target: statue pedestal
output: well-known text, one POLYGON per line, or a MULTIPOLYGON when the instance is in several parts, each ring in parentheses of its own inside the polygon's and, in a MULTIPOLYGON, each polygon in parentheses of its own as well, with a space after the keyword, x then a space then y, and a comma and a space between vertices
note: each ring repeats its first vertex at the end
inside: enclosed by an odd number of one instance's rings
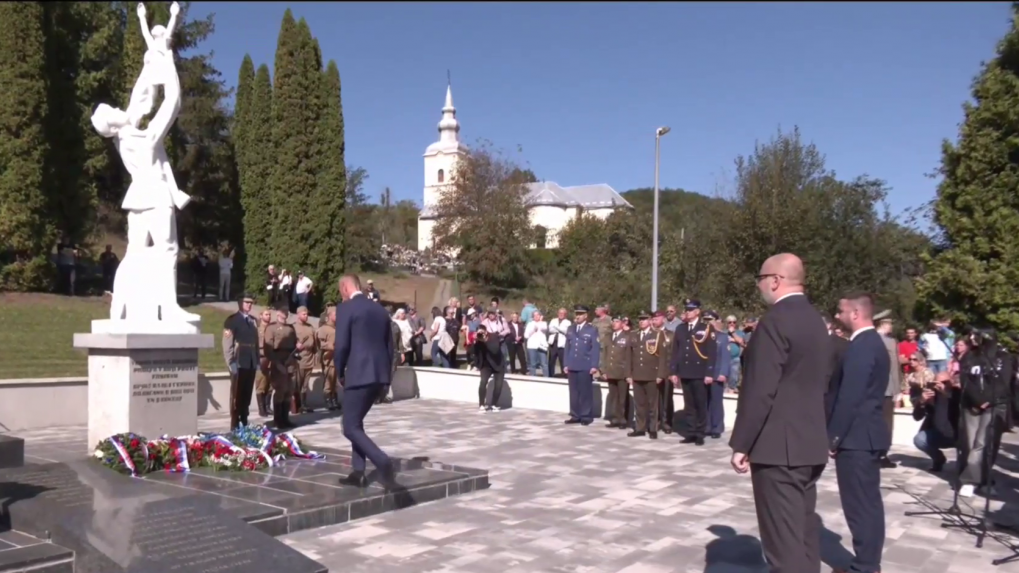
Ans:
POLYGON ((164 434, 175 436, 197 434, 198 349, 215 347, 214 336, 206 334, 150 334, 76 333, 73 347, 88 350, 88 445, 90 453, 100 441, 118 433, 131 432, 154 440, 164 434))

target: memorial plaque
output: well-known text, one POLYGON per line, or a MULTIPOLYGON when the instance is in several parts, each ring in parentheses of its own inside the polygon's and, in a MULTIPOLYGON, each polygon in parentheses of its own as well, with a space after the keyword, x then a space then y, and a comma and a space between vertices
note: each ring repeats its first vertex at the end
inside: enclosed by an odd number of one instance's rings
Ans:
POLYGON ((131 368, 130 378, 129 423, 130 431, 152 439, 167 433, 172 436, 195 434, 196 430, 198 370, 198 351, 194 349, 151 349, 134 351, 130 354, 131 368))

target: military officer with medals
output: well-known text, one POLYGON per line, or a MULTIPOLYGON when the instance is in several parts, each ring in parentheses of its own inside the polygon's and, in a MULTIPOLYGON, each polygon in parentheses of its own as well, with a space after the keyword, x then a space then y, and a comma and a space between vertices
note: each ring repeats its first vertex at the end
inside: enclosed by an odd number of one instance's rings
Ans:
POLYGON ((673 432, 672 426, 675 412, 674 399, 674 387, 669 378, 669 368, 671 364, 672 348, 674 333, 665 327, 666 321, 665 313, 661 311, 656 311, 653 316, 651 325, 654 330, 662 335, 659 345, 664 355, 662 379, 657 385, 659 398, 660 427, 664 433, 669 434, 673 432))
POLYGON ((564 423, 573 424, 590 425, 593 421, 593 396, 594 386, 593 377, 598 371, 600 356, 600 346, 597 329, 587 321, 589 307, 578 305, 574 308, 575 316, 574 323, 567 329, 564 366, 567 375, 570 394, 570 416, 564 423))
POLYGON ((628 382, 633 388, 635 408, 635 429, 627 434, 630 438, 647 435, 652 439, 657 439, 660 417, 658 384, 667 373, 667 364, 664 360, 665 356, 662 346, 663 335, 652 328, 649 312, 642 312, 639 316, 638 329, 630 333, 631 345, 630 372, 628 382))
POLYGON ((326 408, 331 411, 340 410, 340 405, 337 393, 337 375, 333 361, 335 346, 335 317, 336 309, 335 305, 330 305, 320 320, 320 325, 316 332, 320 362, 322 367, 324 382, 324 397, 326 408))
POLYGON ((628 333, 623 331, 623 317, 616 317, 611 320, 611 329, 603 345, 603 353, 601 357, 600 375, 608 384, 607 415, 609 423, 605 426, 609 428, 628 429, 627 407, 629 399, 629 390, 627 381, 629 377, 631 352, 631 338, 628 333))
POLYGON ((248 425, 248 414, 254 388, 255 377, 259 366, 258 331, 255 320, 250 314, 254 303, 254 297, 245 293, 238 302, 238 312, 231 315, 224 321, 222 344, 224 358, 230 373, 231 382, 230 391, 230 429, 235 429, 240 425, 248 425))
POLYGON ((295 427, 289 420, 289 406, 293 389, 294 370, 296 369, 297 335, 293 326, 287 323, 289 312, 285 305, 276 310, 277 317, 276 322, 266 329, 264 340, 264 349, 265 355, 269 361, 270 381, 273 391, 273 420, 278 430, 291 429, 295 427))
POLYGON ((683 439, 683 443, 693 443, 699 446, 703 446, 708 422, 707 413, 709 385, 713 383, 713 377, 717 347, 714 333, 707 323, 700 319, 700 302, 694 299, 687 299, 684 304, 686 311, 687 322, 676 329, 673 342, 673 352, 670 365, 671 379, 674 385, 681 385, 683 393, 684 409, 689 426, 689 434, 683 439))

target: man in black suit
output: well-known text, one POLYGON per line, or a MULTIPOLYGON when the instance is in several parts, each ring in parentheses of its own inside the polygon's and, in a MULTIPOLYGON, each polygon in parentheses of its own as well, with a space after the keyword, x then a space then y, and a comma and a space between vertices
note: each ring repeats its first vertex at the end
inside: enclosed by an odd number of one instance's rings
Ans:
POLYGON ((868 294, 853 294, 841 299, 836 319, 851 332, 850 343, 836 377, 836 395, 828 427, 830 456, 835 459, 837 481, 844 514, 852 535, 855 555, 848 570, 853 573, 879 573, 885 534, 885 517, 880 485, 881 457, 891 446, 890 432, 883 416, 883 406, 891 361, 880 334, 875 330, 873 322, 873 299, 868 294))
POLYGON ((815 512, 817 496, 816 484, 828 459, 828 446, 826 438, 824 397, 830 373, 832 351, 823 318, 803 294, 804 272, 802 261, 793 254, 779 254, 765 261, 757 278, 757 287, 770 309, 759 321, 747 347, 744 377, 739 395, 738 410, 730 441, 733 469, 742 474, 750 470, 763 550, 773 573, 815 573, 820 570, 820 519, 815 512))
MULTIPOLYGON (((843 358, 849 346, 849 342, 843 334, 844 333, 825 316, 825 321, 829 334, 832 345, 831 372, 834 374, 840 371, 843 358)), ((830 420, 831 415, 836 395, 837 389, 836 384, 839 378, 833 375, 830 379, 828 387, 825 396, 826 420, 830 420)))
POLYGON ((342 484, 367 488, 366 457, 377 468, 380 483, 388 488, 394 486, 392 460, 365 434, 363 420, 377 399, 384 394, 391 382, 393 353, 392 343, 391 318, 383 306, 370 300, 362 291, 359 278, 355 275, 346 275, 339 281, 339 290, 344 302, 337 306, 334 363, 338 378, 345 380, 342 426, 344 435, 352 444, 351 474, 340 480, 342 484))
POLYGON ((255 320, 250 314, 254 303, 254 296, 245 293, 238 302, 239 311, 231 315, 225 320, 222 342, 224 358, 230 373, 231 380, 230 403, 229 413, 231 430, 248 425, 248 417, 256 373, 259 367, 259 332, 255 320))

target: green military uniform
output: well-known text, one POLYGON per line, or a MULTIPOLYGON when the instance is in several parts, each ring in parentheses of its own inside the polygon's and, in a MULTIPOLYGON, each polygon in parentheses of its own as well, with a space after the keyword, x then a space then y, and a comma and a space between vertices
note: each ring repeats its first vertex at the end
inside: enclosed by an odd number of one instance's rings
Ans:
POLYGON ((674 396, 674 384, 668 379, 673 347, 673 333, 663 327, 656 330, 664 336, 658 349, 664 356, 664 369, 661 377, 662 381, 658 383, 659 399, 660 427, 667 434, 671 434, 673 430, 672 425, 675 413, 674 396))
POLYGON ((620 322, 620 330, 610 330, 603 339, 604 349, 600 356, 601 360, 600 370, 608 385, 607 416, 610 420, 606 427, 624 429, 628 427, 627 405, 629 397, 629 391, 627 381, 631 367, 630 363, 632 349, 631 336, 621 329, 621 318, 613 319, 620 322))
POLYGON ((265 354, 269 361, 270 375, 270 383, 273 389, 273 418, 278 427, 294 427, 290 424, 288 409, 293 390, 292 385, 293 370, 297 367, 295 357, 297 341, 297 336, 293 326, 285 323, 276 322, 268 327, 265 334, 264 347, 265 354))
POLYGON ((260 416, 267 417, 268 413, 271 409, 269 362, 265 353, 265 335, 267 330, 270 326, 271 322, 259 322, 258 329, 259 367, 255 380, 256 396, 260 416))
POLYGON ((613 331, 612 326, 613 320, 610 316, 605 315, 596 318, 590 322, 596 327, 598 334, 598 339, 600 343, 600 358, 599 371, 605 362, 605 358, 607 347, 607 341, 613 331))
POLYGON ((320 323, 316 336, 324 380, 324 390, 326 407, 330 410, 338 410, 340 406, 337 394, 337 375, 334 363, 335 337, 335 325, 329 322, 327 316, 320 323))
POLYGON ((301 346, 301 350, 299 350, 297 366, 294 370, 294 399, 291 411, 293 414, 311 412, 314 410, 308 405, 308 395, 310 391, 311 374, 315 366, 316 359, 319 353, 315 328, 308 323, 302 323, 299 319, 293 326, 298 342, 301 346))
MULTIPOLYGON (((635 429, 627 435, 632 437, 643 436, 646 432, 652 439, 656 439, 659 421, 659 400, 657 384, 667 371, 668 364, 665 360, 664 343, 664 335, 660 332, 656 331, 648 324, 646 329, 638 328, 631 332, 630 378, 633 382, 635 409, 635 429)), ((649 317, 646 313, 641 315, 640 319, 645 322, 649 317)))

